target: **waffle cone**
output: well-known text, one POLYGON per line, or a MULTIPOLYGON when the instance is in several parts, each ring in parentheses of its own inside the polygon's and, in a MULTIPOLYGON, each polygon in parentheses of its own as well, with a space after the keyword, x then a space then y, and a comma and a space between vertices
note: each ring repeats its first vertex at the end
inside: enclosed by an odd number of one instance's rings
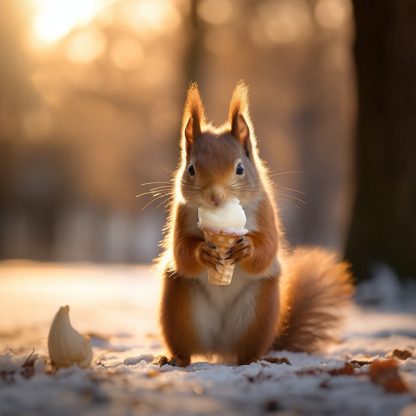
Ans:
POLYGON ((217 251, 221 258, 223 259, 222 262, 225 266, 218 265, 216 269, 212 268, 208 268, 208 279, 209 283, 217 285, 228 285, 231 283, 234 269, 234 264, 232 264, 232 260, 224 260, 227 256, 228 251, 241 237, 240 235, 230 234, 224 233, 212 232, 204 230, 203 232, 206 241, 210 242, 217 247, 217 251))

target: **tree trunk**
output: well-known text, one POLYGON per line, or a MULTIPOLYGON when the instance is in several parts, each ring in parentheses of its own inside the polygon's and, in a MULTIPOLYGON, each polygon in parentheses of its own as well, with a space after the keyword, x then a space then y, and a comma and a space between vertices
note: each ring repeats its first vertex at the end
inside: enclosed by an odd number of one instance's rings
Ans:
POLYGON ((355 55, 358 87, 358 115, 355 148, 356 192, 351 226, 346 249, 346 257, 352 264, 357 277, 364 278, 370 275, 374 264, 383 263, 391 267, 401 277, 411 276, 416 277, 416 23, 416 0, 381 0, 376 2, 353 0, 356 29, 355 55))

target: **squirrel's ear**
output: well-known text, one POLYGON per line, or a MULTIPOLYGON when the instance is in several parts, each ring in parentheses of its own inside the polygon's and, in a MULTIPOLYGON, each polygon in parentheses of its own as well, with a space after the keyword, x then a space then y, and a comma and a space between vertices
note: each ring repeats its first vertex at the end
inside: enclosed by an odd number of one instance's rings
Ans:
POLYGON ((188 89, 186 102, 184 110, 182 129, 182 137, 183 149, 185 149, 187 154, 190 152, 192 145, 197 137, 202 134, 202 127, 205 122, 204 107, 200 95, 198 87, 196 83, 192 83, 188 89))
POLYGON ((250 152, 251 148, 250 143, 250 131, 247 123, 244 117, 239 113, 238 113, 233 117, 232 121, 231 134, 241 143, 244 148, 247 157, 250 157, 250 152))
POLYGON ((250 124, 251 126, 248 110, 248 89, 244 82, 240 81, 234 90, 231 101, 229 111, 229 119, 231 127, 231 134, 240 142, 244 149, 247 157, 250 157, 251 149, 250 124))

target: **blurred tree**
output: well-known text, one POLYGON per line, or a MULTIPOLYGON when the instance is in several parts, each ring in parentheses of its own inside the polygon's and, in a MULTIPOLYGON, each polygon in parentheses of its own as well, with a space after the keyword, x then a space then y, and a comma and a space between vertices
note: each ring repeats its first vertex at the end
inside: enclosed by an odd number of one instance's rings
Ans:
POLYGON ((346 249, 346 258, 352 262, 354 270, 359 279, 368 276, 374 264, 381 262, 390 266, 401 276, 416 276, 416 87, 415 79, 416 69, 416 2, 412 0, 384 0, 377 2, 376 8, 373 3, 359 0, 353 0, 356 29, 355 53, 358 89, 358 120, 355 146, 356 170, 356 192, 350 231, 346 249))
POLYGON ((24 113, 35 105, 37 97, 28 80, 28 75, 30 71, 29 65, 25 56, 23 42, 27 19, 24 13, 24 5, 20 2, 16 2, 12 0, 5 0, 2 4, 2 11, 0 15, 0 140, 0 259, 6 252, 7 256, 9 246, 13 244, 6 230, 10 227, 11 220, 19 209, 16 202, 18 167, 18 154, 22 147, 21 121, 24 113))
MULTIPOLYGON (((188 50, 184 65, 185 79, 187 83, 186 88, 187 88, 190 82, 198 81, 200 72, 200 65, 202 50, 202 38, 203 34, 200 20, 197 12, 198 0, 191 0, 189 6, 189 12, 187 25, 189 41, 188 50)), ((185 88, 184 94, 184 98, 186 94, 186 90, 185 88)))

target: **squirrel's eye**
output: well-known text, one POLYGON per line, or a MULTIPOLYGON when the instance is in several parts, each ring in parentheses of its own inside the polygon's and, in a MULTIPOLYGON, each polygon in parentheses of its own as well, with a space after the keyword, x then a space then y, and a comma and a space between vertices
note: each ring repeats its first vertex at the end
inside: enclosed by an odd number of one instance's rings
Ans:
POLYGON ((193 165, 194 164, 190 164, 188 167, 188 171, 190 175, 191 176, 195 176, 195 169, 193 165))
POLYGON ((244 172, 244 167, 242 162, 239 162, 236 167, 236 174, 238 175, 242 175, 244 172))

